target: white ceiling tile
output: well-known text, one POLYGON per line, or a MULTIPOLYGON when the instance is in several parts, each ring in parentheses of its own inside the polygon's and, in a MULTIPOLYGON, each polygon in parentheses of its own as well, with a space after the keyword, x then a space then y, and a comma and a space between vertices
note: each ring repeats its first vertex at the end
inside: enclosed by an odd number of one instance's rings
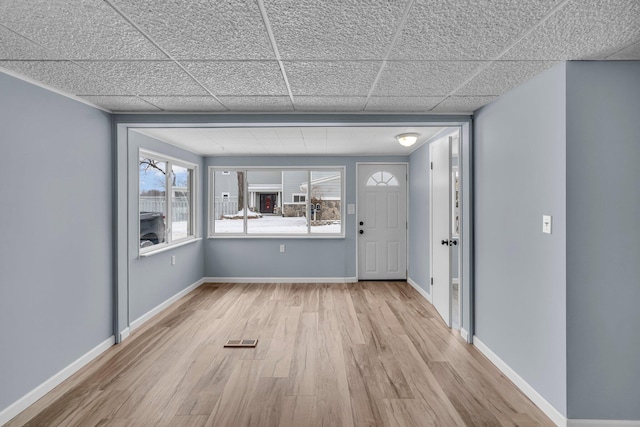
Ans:
POLYGON ((302 61, 300 62, 284 62, 284 66, 293 95, 337 95, 342 96, 357 95, 364 96, 368 94, 382 64, 380 61, 302 61))
POLYGON ((257 2, 249 0, 197 0, 181 1, 159 0, 113 0, 115 5, 119 9, 166 51, 177 59, 271 59, 275 58, 257 2))
POLYGON ((454 0, 416 0, 412 8, 405 26, 391 55, 391 59, 456 60, 493 60, 511 43, 526 30, 543 18, 561 0, 541 0, 531 1, 495 0, 466 1, 454 0))
POLYGON ((232 111, 253 112, 268 112, 293 111, 293 107, 290 98, 287 96, 220 96, 218 97, 225 107, 232 111))
POLYGON ((225 107, 223 106, 211 96, 144 96, 143 99, 156 106, 166 111, 189 112, 187 111, 198 112, 208 112, 227 111, 225 107))
POLYGON ((362 111, 366 101, 366 97, 352 97, 330 96, 323 97, 311 96, 295 96, 294 101, 295 109, 299 111, 362 111))
POLYGON ((445 97, 442 96, 438 96, 436 97, 371 97, 366 106, 365 111, 396 112, 427 112, 445 97))
POLYGON ((131 112, 135 111, 144 112, 155 112, 160 111, 160 109, 135 96, 80 96, 80 97, 96 105, 115 112, 131 112))
POLYGON ((5 0, 0 2, 0 23, 30 39, 56 52, 65 59, 157 59, 166 56, 102 0, 84 0, 80 1, 58 0, 5 0))
POLYGON ((555 62, 549 61, 498 61, 489 66, 467 84, 458 90, 454 95, 459 96, 475 96, 500 95, 517 86, 522 84, 555 64, 555 62))
POLYGON ((124 95, 129 93, 126 89, 115 86, 93 74, 89 71, 71 62, 65 61, 0 61, 0 66, 18 73, 24 76, 73 95, 124 95))
POLYGON ((640 40, 640 0, 572 0, 511 49, 502 59, 519 60, 580 60, 603 59, 619 51, 633 42, 640 40))
POLYGON ((277 61, 199 61, 195 62, 181 61, 182 65, 199 81, 213 93, 217 96, 232 95, 238 96, 247 95, 288 95, 287 89, 277 61))
POLYGON ((432 112, 451 113, 470 113, 498 98, 495 96, 453 96, 448 98, 433 109, 432 112))
POLYGON ((386 65, 376 86, 373 93, 374 96, 434 96, 447 95, 470 76, 484 62, 476 61, 390 61, 386 65))
POLYGON ((397 27, 400 22, 407 0, 365 1, 326 0, 302 2, 298 0, 265 0, 265 6, 282 59, 302 60, 307 59, 383 59, 390 46, 397 27))
POLYGON ((640 42, 639 42, 627 47, 613 55, 606 59, 619 60, 640 60, 640 42))
POLYGON ((172 61, 77 61, 80 65, 103 77, 107 80, 127 89, 133 94, 138 95, 205 95, 209 94, 182 69, 172 61))
POLYGON ((36 60, 61 59, 58 55, 47 49, 0 25, 0 60, 36 60))

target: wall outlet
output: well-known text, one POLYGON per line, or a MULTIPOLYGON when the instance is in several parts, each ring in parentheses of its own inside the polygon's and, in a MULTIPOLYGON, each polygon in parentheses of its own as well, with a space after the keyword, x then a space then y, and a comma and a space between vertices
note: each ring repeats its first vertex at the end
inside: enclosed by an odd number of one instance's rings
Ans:
POLYGON ((176 265, 176 257, 177 256, 173 255, 171 257, 171 264, 172 266, 176 265))
POLYGON ((543 225, 542 232, 547 234, 551 234, 552 230, 552 216, 550 215, 543 215, 543 225))
POLYGON ((279 248, 280 253, 284 253, 285 251, 285 245, 283 244, 281 244, 279 248))

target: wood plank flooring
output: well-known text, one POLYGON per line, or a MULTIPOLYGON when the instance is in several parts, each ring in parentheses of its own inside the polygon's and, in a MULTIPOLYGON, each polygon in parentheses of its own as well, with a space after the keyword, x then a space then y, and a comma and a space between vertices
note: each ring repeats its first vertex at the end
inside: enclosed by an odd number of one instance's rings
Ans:
POLYGON ((472 346, 466 344, 455 331, 447 330, 430 304, 405 282, 363 282, 348 284, 204 284, 132 334, 128 341, 113 347, 6 425, 9 426, 272 426, 553 426, 552 422, 472 346), (223 348, 227 338, 258 338, 257 348, 223 348))

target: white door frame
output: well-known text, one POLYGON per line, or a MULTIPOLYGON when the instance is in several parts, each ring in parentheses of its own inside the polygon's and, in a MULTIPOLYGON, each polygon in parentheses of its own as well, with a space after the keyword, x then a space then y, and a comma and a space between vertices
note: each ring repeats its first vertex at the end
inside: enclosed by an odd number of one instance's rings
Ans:
MULTIPOLYGON (((405 252, 406 254, 406 267, 408 272, 409 266, 409 243, 408 239, 409 231, 408 227, 410 214, 409 209, 410 200, 409 195, 409 184, 408 180, 409 174, 409 162, 356 162, 356 212, 354 220, 354 223, 356 231, 356 245, 355 243, 356 251, 356 280, 359 280, 359 243, 358 222, 360 217, 359 194, 359 183, 360 165, 405 165, 407 177, 406 178, 407 182, 405 187, 407 204, 407 213, 406 246, 405 252)), ((404 276, 407 276, 406 272, 404 276)))

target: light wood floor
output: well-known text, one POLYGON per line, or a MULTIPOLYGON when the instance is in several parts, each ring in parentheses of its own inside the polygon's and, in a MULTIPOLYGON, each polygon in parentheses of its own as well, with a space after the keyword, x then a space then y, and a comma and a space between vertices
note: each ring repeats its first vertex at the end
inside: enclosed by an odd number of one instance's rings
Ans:
POLYGON ((554 424, 485 358, 442 323, 432 306, 405 282, 362 282, 353 284, 208 284, 200 287, 134 333, 127 341, 112 348, 7 424, 49 426, 374 426, 533 426, 554 424), (222 348, 229 338, 259 338, 256 349, 222 348))

